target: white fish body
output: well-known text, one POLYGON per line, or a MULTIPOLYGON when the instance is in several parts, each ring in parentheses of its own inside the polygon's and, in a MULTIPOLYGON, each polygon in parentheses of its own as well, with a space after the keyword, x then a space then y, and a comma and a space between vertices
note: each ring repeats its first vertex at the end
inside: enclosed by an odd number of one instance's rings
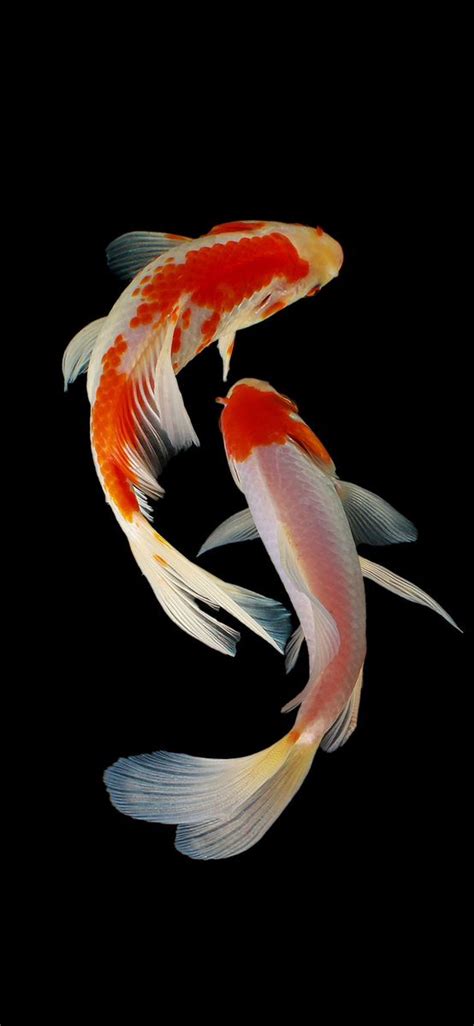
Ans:
POLYGON ((230 469, 237 484, 247 498, 249 509, 236 514, 214 531, 200 551, 222 544, 260 536, 292 601, 300 623, 290 644, 287 666, 293 665, 304 636, 308 647, 310 672, 307 686, 285 709, 300 707, 293 729, 269 748, 243 758, 218 760, 165 752, 121 759, 106 771, 105 781, 115 808, 137 819, 178 824, 176 848, 197 859, 227 858, 247 850, 262 837, 296 793, 308 773, 319 745, 330 753, 346 742, 356 727, 366 649, 364 575, 396 593, 432 609, 454 624, 448 614, 418 587, 356 554, 356 539, 379 544, 415 540, 416 528, 384 500, 361 488, 338 480, 333 462, 318 439, 298 415, 296 406, 265 383, 246 378, 230 390, 221 422, 230 469))

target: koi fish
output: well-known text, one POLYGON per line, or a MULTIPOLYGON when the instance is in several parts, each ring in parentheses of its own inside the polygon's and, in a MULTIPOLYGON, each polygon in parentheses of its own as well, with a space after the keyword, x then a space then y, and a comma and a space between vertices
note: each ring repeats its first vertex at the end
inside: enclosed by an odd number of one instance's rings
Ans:
POLYGON ((243 379, 229 390, 221 420, 227 457, 233 477, 248 501, 248 509, 230 518, 210 536, 201 551, 223 544, 259 536, 267 549, 296 611, 300 623, 287 648, 287 671, 293 666, 304 639, 309 653, 309 679, 305 688, 282 711, 300 707, 293 728, 275 744, 252 755, 231 759, 206 759, 165 752, 121 759, 105 772, 105 781, 114 807, 132 817, 155 822, 177 823, 176 848, 194 859, 224 858, 246 851, 262 837, 296 793, 306 777, 319 747, 331 753, 348 741, 357 724, 366 647, 366 610, 363 577, 369 578, 401 596, 433 609, 456 627, 450 615, 418 587, 357 554, 356 540, 381 544, 415 540, 415 526, 376 495, 337 479, 334 463, 322 443, 300 417, 296 405, 263 381, 243 379))
POLYGON ((158 477, 171 456, 199 442, 184 405, 175 375, 195 356, 217 339, 227 377, 236 331, 260 321, 302 297, 313 294, 338 274, 343 257, 340 245, 319 228, 254 221, 217 225, 208 235, 194 239, 162 233, 130 232, 108 246, 108 265, 122 277, 133 278, 107 317, 92 322, 70 341, 63 358, 65 386, 88 368, 87 389, 91 407, 91 440, 94 463, 107 500, 128 539, 134 557, 168 616, 189 634, 223 653, 234 654, 238 632, 199 608, 198 601, 216 608, 222 607, 278 649, 282 649, 287 625, 286 614, 278 603, 220 580, 184 557, 151 527, 151 500, 164 495, 158 477))

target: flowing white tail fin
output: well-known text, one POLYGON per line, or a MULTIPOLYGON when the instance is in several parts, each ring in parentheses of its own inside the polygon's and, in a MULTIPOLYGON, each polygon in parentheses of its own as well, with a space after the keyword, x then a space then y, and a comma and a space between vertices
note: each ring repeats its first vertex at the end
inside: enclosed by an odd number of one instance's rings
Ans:
POLYGON ((137 819, 166 823, 177 823, 176 847, 181 852, 195 859, 225 858, 241 853, 256 844, 282 812, 302 784, 310 768, 318 746, 318 741, 307 742, 297 730, 293 730, 277 743, 251 756, 225 760, 198 758, 182 754, 163 752, 121 759, 106 771, 104 778, 112 802, 118 810, 137 819))
POLYGON ((282 653, 291 630, 290 614, 280 603, 254 592, 226 582, 195 565, 158 534, 141 513, 137 513, 130 522, 120 518, 120 522, 129 540, 134 557, 153 590, 156 597, 170 618, 189 634, 212 648, 224 653, 234 655, 239 634, 234 628, 220 622, 199 607, 198 600, 215 609, 223 608, 282 653))

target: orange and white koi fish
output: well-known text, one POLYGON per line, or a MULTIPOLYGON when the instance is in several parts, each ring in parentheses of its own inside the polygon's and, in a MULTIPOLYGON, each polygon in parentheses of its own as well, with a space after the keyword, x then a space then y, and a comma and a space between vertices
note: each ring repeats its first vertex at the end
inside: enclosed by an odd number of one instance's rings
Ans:
POLYGON ((87 326, 71 341, 64 354, 63 369, 66 386, 88 367, 87 391, 91 405, 91 440, 95 466, 107 500, 126 535, 137 562, 167 614, 185 631, 217 650, 234 655, 238 632, 215 619, 198 606, 198 600, 215 608, 222 607, 276 647, 281 649, 286 627, 285 613, 277 603, 222 581, 189 561, 152 528, 150 500, 164 495, 158 476, 171 456, 193 444, 199 444, 176 381, 176 375, 199 352, 218 339, 226 378, 236 331, 260 321, 302 297, 312 294, 338 274, 343 257, 340 245, 319 228, 258 221, 229 223, 215 227, 209 234, 195 240, 162 233, 133 233, 120 237, 108 247, 108 264, 123 277, 134 278, 106 317, 87 326))
POLYGON ((176 839, 177 849, 193 858, 225 858, 253 847, 280 814, 304 781, 319 746, 330 753, 342 745, 356 728, 366 647, 364 576, 417 603, 428 606, 456 626, 450 616, 423 591, 380 566, 357 556, 356 539, 381 544, 415 539, 416 531, 412 524, 380 498, 363 489, 338 481, 332 459, 316 436, 298 415, 297 406, 264 382, 246 378, 230 389, 221 420, 228 461, 236 482, 247 498, 249 509, 229 519, 211 535, 202 550, 224 543, 260 536, 291 599, 300 622, 287 650, 287 670, 293 666, 304 638, 309 652, 309 681, 305 688, 282 711, 300 707, 294 726, 279 742, 253 755, 225 760, 199 758, 166 752, 122 759, 106 771, 105 781, 115 808, 137 819, 179 824, 176 839))

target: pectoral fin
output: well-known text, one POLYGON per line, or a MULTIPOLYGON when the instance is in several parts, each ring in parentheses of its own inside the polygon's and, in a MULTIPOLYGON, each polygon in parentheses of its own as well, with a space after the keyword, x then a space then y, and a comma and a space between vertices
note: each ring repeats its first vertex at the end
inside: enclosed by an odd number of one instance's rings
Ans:
POLYGON ((336 481, 336 488, 344 507, 356 544, 363 543, 374 545, 386 545, 401 542, 415 541, 417 537, 417 529, 409 520, 397 511, 387 502, 375 494, 359 486, 341 481, 336 481))
POLYGON ((232 354, 235 342, 235 334, 237 333, 231 331, 221 335, 218 342, 218 349, 223 362, 223 380, 227 382, 228 373, 232 354))
POLYGON ((254 539, 259 537, 252 515, 248 508, 233 515, 221 523, 208 537, 201 547, 197 555, 199 556, 207 551, 220 546, 254 539))
POLYGON ((155 371, 155 391, 154 395, 156 406, 159 412, 161 427, 165 432, 173 452, 179 452, 193 444, 198 446, 200 443, 185 407, 172 364, 171 351, 173 332, 173 324, 168 329, 164 338, 158 358, 155 371))

